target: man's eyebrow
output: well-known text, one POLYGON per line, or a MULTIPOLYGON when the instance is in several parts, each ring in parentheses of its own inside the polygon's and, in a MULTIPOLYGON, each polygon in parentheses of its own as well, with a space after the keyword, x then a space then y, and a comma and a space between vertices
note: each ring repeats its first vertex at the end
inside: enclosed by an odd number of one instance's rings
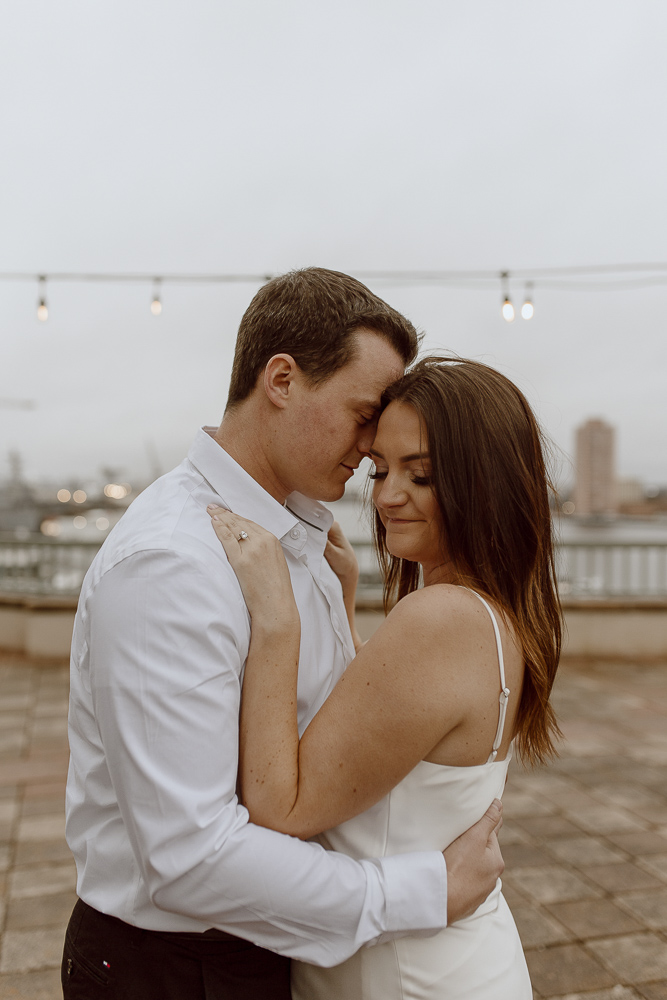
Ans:
MULTIPOLYGON (((406 463, 414 460, 423 459, 430 459, 430 454, 427 452, 422 452, 403 456, 398 460, 402 463, 406 463)), ((382 454, 371 448, 369 450, 369 454, 374 457, 381 458, 385 458, 382 454)))

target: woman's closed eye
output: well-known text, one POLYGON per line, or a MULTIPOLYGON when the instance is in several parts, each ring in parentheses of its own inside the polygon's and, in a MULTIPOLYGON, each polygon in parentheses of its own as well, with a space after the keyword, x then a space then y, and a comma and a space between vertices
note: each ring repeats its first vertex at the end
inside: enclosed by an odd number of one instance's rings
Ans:
MULTIPOLYGON (((432 478, 429 476, 421 476, 416 473, 412 473, 410 477, 412 483, 419 486, 432 486, 432 478)), ((369 473, 369 479, 374 480, 381 480, 386 478, 387 474, 387 470, 376 470, 377 471, 369 473)))

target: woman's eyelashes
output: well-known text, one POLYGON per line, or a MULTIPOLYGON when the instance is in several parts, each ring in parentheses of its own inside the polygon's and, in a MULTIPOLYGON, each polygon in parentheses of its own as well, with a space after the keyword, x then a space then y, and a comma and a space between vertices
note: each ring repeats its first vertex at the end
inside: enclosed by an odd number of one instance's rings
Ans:
MULTIPOLYGON (((429 486, 432 484, 432 480, 430 476, 425 476, 414 473, 410 473, 410 480, 414 485, 423 486, 429 486)), ((382 480, 386 478, 387 474, 387 470, 379 470, 377 469, 373 472, 369 473, 369 479, 374 480, 382 480)))

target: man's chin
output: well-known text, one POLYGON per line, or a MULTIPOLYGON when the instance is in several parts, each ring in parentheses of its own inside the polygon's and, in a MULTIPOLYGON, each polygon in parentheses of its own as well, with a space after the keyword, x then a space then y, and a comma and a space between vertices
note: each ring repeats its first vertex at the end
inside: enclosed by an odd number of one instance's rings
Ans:
POLYGON ((330 482, 325 484, 320 484, 307 494, 311 499, 326 503, 334 502, 344 497, 346 484, 339 482, 330 482))
POLYGON ((307 485, 304 483, 301 488, 297 485, 292 488, 313 500, 326 503, 333 502, 341 499, 344 495, 347 482, 352 478, 352 471, 348 467, 344 467, 349 474, 343 482, 341 475, 331 476, 328 480, 315 482, 307 485))
POLYGON ((342 498, 345 493, 345 484, 340 484, 338 485, 329 487, 325 490, 323 490, 321 495, 316 498, 321 502, 334 502, 342 498))

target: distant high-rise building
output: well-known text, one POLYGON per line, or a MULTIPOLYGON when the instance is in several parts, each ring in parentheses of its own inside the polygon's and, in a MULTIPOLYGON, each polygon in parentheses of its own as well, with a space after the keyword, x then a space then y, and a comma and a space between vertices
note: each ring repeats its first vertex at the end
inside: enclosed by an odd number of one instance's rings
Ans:
POLYGON ((576 430, 576 481, 574 499, 576 513, 582 515, 596 515, 607 516, 615 513, 617 505, 615 474, 615 430, 611 425, 600 419, 590 419, 576 430))
POLYGON ((616 497, 618 506, 643 503, 645 499, 645 490, 642 481, 633 477, 622 477, 617 480, 616 485, 616 497))

